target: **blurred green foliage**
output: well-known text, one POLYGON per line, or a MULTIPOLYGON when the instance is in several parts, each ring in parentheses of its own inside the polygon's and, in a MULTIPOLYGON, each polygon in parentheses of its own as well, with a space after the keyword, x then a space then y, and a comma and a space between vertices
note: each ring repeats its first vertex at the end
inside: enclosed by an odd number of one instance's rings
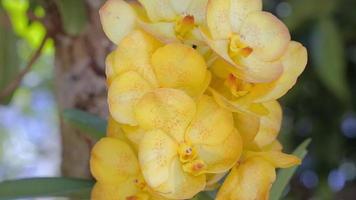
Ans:
POLYGON ((2 0, 2 4, 4 8, 7 12, 9 17, 10 17, 13 30, 18 36, 26 40, 32 47, 37 48, 40 44, 46 32, 45 28, 40 22, 36 21, 31 21, 28 17, 27 12, 29 9, 33 9, 36 17, 43 17, 45 11, 39 6, 35 6, 34 8, 30 7, 30 1, 18 0, 2 0))
POLYGON ((332 92, 343 102, 349 102, 350 98, 350 91, 347 84, 346 79, 346 59, 344 43, 336 24, 331 18, 326 18, 319 21, 316 25, 313 31, 311 41, 312 42, 310 51, 312 59, 316 68, 316 72, 323 84, 332 92))
MULTIPOLYGON (((31 7, 30 1, 24 0, 0 0, 0 10, 1 20, 6 22, 0 24, 0 42, 1 46, 0 51, 0 92, 18 75, 22 68, 30 58, 31 54, 26 55, 28 57, 24 63, 21 63, 19 54, 21 46, 19 44, 20 39, 24 41, 28 44, 31 51, 35 51, 43 40, 46 33, 45 27, 38 21, 30 20, 27 13, 32 9, 35 16, 39 18, 44 16, 44 9, 38 5, 32 5, 31 7)), ((43 53, 52 55, 54 49, 52 40, 48 40, 45 45, 43 53)), ((13 94, 9 95, 3 103, 9 103, 13 94)))
POLYGON ((356 156, 355 152, 356 148, 356 120, 355 116, 356 94, 356 0, 268 0, 267 8, 285 21, 291 31, 293 40, 300 41, 307 47, 309 56, 308 66, 298 81, 296 85, 282 100, 284 108, 284 120, 282 132, 280 138, 285 146, 286 152, 290 150, 306 138, 310 136, 313 140, 311 146, 310 153, 291 185, 290 191, 285 199, 307 199, 311 198, 320 199, 353 199, 356 195, 356 189, 355 177, 350 177, 353 173, 341 170, 343 164, 347 162, 355 166, 356 156), (305 170, 315 173, 317 180, 316 185, 306 186, 303 179, 305 170), (337 179, 331 175, 335 170, 341 174, 337 179), (348 189, 354 191, 349 194, 348 189), (340 188, 332 188, 336 185, 340 188))
POLYGON ((95 140, 98 140, 106 135, 107 121, 97 116, 80 110, 74 109, 67 109, 63 111, 62 115, 63 119, 74 127, 80 130, 85 133, 90 137, 95 140))
POLYGON ((88 19, 85 7, 85 4, 83 0, 59 0, 61 1, 56 1, 58 5, 59 9, 61 13, 61 18, 66 32, 71 35, 77 35, 81 33, 85 27, 86 24, 88 19))
MULTIPOLYGON (((17 52, 17 44, 18 38, 9 26, 11 25, 6 16, 5 10, 0 6, 0 17, 4 19, 4 23, 0 23, 0 42, 1 46, 0 51, 0 91, 16 76, 20 69, 19 66, 19 56, 17 52)), ((6 99, 4 103, 8 103, 10 100, 11 96, 6 99)))
POLYGON ((28 179, 23 179, 7 181, 0 183, 0 200, 4 200, 24 198, 37 197, 70 197, 73 199, 89 199, 91 190, 94 184, 94 182, 90 180, 86 180, 73 178, 30 178, 28 179))

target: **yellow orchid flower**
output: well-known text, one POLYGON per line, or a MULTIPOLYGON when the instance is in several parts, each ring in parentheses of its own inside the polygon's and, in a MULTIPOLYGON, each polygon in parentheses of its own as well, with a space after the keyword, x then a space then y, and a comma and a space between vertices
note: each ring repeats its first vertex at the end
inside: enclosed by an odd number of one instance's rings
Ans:
POLYGON ((138 0, 141 5, 134 3, 128 3, 123 0, 108 0, 102 7, 100 10, 100 16, 104 31, 111 41, 117 44, 130 32, 137 28, 141 28, 157 37, 162 41, 166 42, 189 41, 193 44, 198 45, 203 44, 201 35, 198 26, 204 22, 205 16, 205 10, 208 0, 138 0))
POLYGON ((108 92, 108 98, 109 110, 113 118, 119 123, 132 126, 138 125, 135 115, 133 111, 135 105, 144 94, 157 88, 175 88, 183 91, 195 98, 201 96, 208 86, 210 79, 210 73, 207 69, 204 59, 197 51, 190 47, 177 43, 164 45, 150 35, 142 31, 137 30, 131 33, 122 40, 116 51, 110 54, 107 59, 107 75, 109 87, 108 92))
POLYGON ((242 141, 240 135, 234 127, 232 113, 216 104, 213 98, 205 95, 198 99, 197 103, 189 96, 181 90, 166 88, 161 88, 145 94, 136 105, 135 112, 139 126, 146 131, 139 145, 139 160, 144 178, 149 186, 157 193, 167 198, 178 199, 184 199, 191 198, 196 194, 204 189, 206 185, 206 173, 222 173, 228 171, 239 159, 242 149, 242 141))
POLYGON ((282 153, 278 150, 270 150, 272 151, 258 152, 248 152, 244 153, 244 157, 240 163, 233 167, 231 171, 225 180, 217 195, 216 200, 265 200, 269 199, 269 192, 273 183, 276 179, 276 175, 275 168, 287 168, 296 165, 300 164, 300 159, 294 156, 282 153))
POLYGON ((290 35, 287 28, 278 18, 267 12, 262 11, 262 0, 209 0, 207 8, 207 16, 206 18, 208 30, 202 29, 206 41, 215 52, 220 55, 223 59, 234 67, 234 74, 240 79, 252 83, 264 83, 276 80, 283 72, 283 65, 280 59, 284 54, 288 48, 290 41, 290 35))
POLYGON ((94 147, 91 154, 90 165, 91 171, 97 182, 92 191, 91 198, 93 200, 163 200, 166 199, 153 193, 151 189, 146 184, 142 176, 136 154, 134 152, 128 144, 119 139, 106 137, 100 140, 94 147))
POLYGON ((256 113, 259 115, 264 115, 268 114, 268 110, 264 107, 263 103, 275 100, 287 93, 293 86, 296 82, 297 79, 304 69, 307 62, 307 53, 305 48, 300 43, 292 41, 289 44, 284 55, 280 58, 283 68, 283 73, 279 78, 271 82, 265 83, 251 83, 238 78, 238 76, 234 67, 221 59, 215 61, 211 68, 213 76, 211 85, 210 86, 213 94, 216 99, 222 106, 226 107, 235 112, 256 113))

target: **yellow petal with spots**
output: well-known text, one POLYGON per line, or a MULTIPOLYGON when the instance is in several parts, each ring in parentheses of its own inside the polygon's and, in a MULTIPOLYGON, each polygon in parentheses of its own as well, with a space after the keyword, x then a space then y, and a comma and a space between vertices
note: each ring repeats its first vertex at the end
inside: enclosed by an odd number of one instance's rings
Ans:
POLYGON ((266 115, 268 114, 268 110, 262 105, 264 104, 252 104, 249 102, 242 102, 231 100, 227 98, 214 89, 213 88, 209 88, 209 90, 217 103, 222 107, 232 112, 243 112, 254 115, 266 115))
POLYGON ((307 52, 305 48, 299 43, 293 41, 289 43, 288 49, 281 59, 281 61, 283 68, 283 72, 281 76, 276 80, 271 83, 257 84, 256 85, 250 95, 255 96, 254 99, 255 102, 264 102, 278 99, 284 95, 293 87, 296 82, 298 77, 304 70, 306 66, 307 62, 307 52))
POLYGON ((176 38, 175 27, 175 23, 171 22, 150 22, 140 21, 139 19, 138 23, 141 28, 148 33, 155 36, 157 39, 164 43, 167 43, 178 42, 180 41, 176 38))
POLYGON ((118 122, 135 126, 137 123, 134 113, 134 106, 146 92, 150 91, 153 88, 149 82, 148 82, 141 76, 136 72, 130 71, 121 75, 114 80, 109 88, 108 93, 108 104, 110 113, 113 118, 118 122))
POLYGON ((179 89, 183 90, 193 97, 201 93, 203 87, 205 87, 204 83, 206 78, 206 72, 207 67, 205 63, 204 59, 197 51, 192 48, 182 44, 175 43, 173 44, 169 44, 165 46, 160 48, 153 54, 152 59, 152 64, 159 83, 161 87, 166 87, 179 89))
POLYGON ((206 165, 207 165, 206 170, 207 173, 222 173, 228 171, 232 166, 236 164, 240 157, 242 152, 242 140, 239 134, 236 129, 233 129, 228 136, 224 140, 217 144, 211 145, 212 144, 207 144, 202 143, 197 145, 193 143, 194 146, 197 150, 199 159, 203 160, 206 165))
POLYGON ((107 184, 99 182, 96 183, 92 190, 91 195, 91 199, 94 200, 148 200, 146 199, 155 200, 168 200, 152 192, 150 188, 146 188, 148 189, 143 191, 137 184, 137 180, 139 180, 142 178, 138 179, 134 177, 132 177, 128 179, 127 180, 117 184, 107 184))
POLYGON ((189 127, 185 136, 185 140, 194 144, 215 145, 219 144, 225 140, 229 135, 234 128, 232 113, 225 109, 221 107, 215 102, 213 98, 205 95, 198 100, 197 106, 197 110, 194 119, 189 127))
POLYGON ((97 142, 93 148, 91 153, 90 166, 92 174, 97 181, 104 183, 113 184, 122 182, 126 180, 130 177, 135 176, 139 173, 139 167, 136 155, 127 143, 115 138, 110 138, 106 137, 97 142))
POLYGON ((234 119, 235 125, 241 136, 243 140, 244 145, 248 144, 252 142, 256 136, 260 128, 260 117, 257 115, 252 114, 243 112, 237 112, 235 113, 234 114, 234 119))
POLYGON ((94 200, 127 200, 127 198, 136 194, 139 192, 138 188, 135 186, 133 178, 131 178, 119 183, 113 184, 104 184, 106 183, 97 182, 92 190, 91 195, 91 199, 94 200))
POLYGON ((231 24, 233 32, 238 33, 240 30, 242 22, 244 21, 248 14, 254 11, 261 11, 262 9, 262 0, 231 0, 230 16, 231 24))
POLYGON ((120 75, 128 71, 135 71, 139 73, 142 77, 153 85, 157 86, 157 81, 155 75, 151 66, 151 58, 154 51, 162 45, 159 41, 152 36, 142 31, 138 30, 134 31, 124 38, 118 47, 115 51, 114 62, 114 69, 116 76, 120 75))
POLYGON ((177 14, 178 15, 186 14, 186 12, 188 8, 188 6, 195 0, 178 0, 180 1, 174 0, 169 0, 170 2, 170 4, 177 14))
MULTIPOLYGON (((187 13, 194 16, 194 21, 199 25, 203 24, 206 17, 206 9, 208 2, 208 0, 191 0, 191 1, 187 9, 187 13)), ((174 1, 176 0, 172 0, 174 1)), ((176 2, 178 2, 177 0, 176 2)))
POLYGON ((219 39, 228 39, 232 32, 232 29, 230 19, 230 8, 231 4, 230 0, 209 0, 207 5, 207 9, 206 22, 212 37, 214 40, 219 39))
POLYGON ((249 13, 243 22, 239 33, 241 37, 243 42, 253 49, 253 52, 257 54, 259 58, 265 61, 272 61, 277 59, 281 57, 287 48, 290 40, 290 35, 287 27, 277 18, 271 14, 267 12, 256 11, 256 12, 249 13))
POLYGON ((260 119, 260 127, 256 136, 253 141, 254 145, 259 146, 257 147, 261 148, 270 144, 274 141, 275 141, 279 133, 281 127, 282 119, 282 110, 280 104, 276 101, 273 101, 262 104, 268 109, 269 112, 268 115, 262 116, 260 119))
POLYGON ((167 181, 171 170, 172 160, 178 156, 177 143, 166 133, 160 130, 154 130, 146 132, 139 147, 139 159, 142 171, 146 181, 147 181, 148 185, 154 189, 167 181))
POLYGON ((161 191, 164 193, 159 193, 160 195, 165 197, 169 199, 190 199, 200 192, 203 191, 206 185, 206 178, 205 174, 199 175, 197 176, 191 175, 182 170, 182 166, 179 159, 177 157, 172 160, 171 170, 169 178, 165 183, 156 188, 157 191, 161 191))
POLYGON ((239 61, 234 66, 238 65, 242 66, 243 70, 240 70, 241 67, 237 68, 235 72, 234 73, 237 77, 243 80, 254 83, 264 83, 273 81, 279 78, 283 72, 283 67, 282 63, 278 60, 269 62, 261 60, 256 52, 253 52, 252 54, 245 58, 240 58, 239 61))
POLYGON ((139 1, 144 7, 151 21, 155 22, 162 21, 171 21, 175 19, 177 15, 177 14, 172 5, 170 0, 139 0, 139 1))
POLYGON ((210 71, 207 71, 205 77, 204 81, 201 86, 200 88, 201 88, 200 92, 197 93, 197 97, 199 97, 204 94, 207 90, 211 81, 212 76, 210 71))
POLYGON ((136 14, 133 8, 127 3, 123 0, 108 0, 101 8, 99 12, 100 16, 101 23, 104 31, 109 39, 115 44, 119 44, 122 39, 132 31, 133 31, 136 25, 136 14))
POLYGON ((105 64, 105 72, 107 80, 107 86, 110 86, 111 84, 111 83, 116 75, 115 71, 114 70, 114 54, 116 53, 112 52, 106 57, 105 64))
POLYGON ((180 90, 165 88, 157 89, 153 91, 148 93, 144 96, 140 100, 135 107, 135 115, 139 125, 145 130, 160 129, 171 135, 175 140, 179 142, 184 140, 184 133, 189 124, 192 120, 196 111, 196 106, 194 100, 182 91, 180 90))
POLYGON ((222 186, 219 190, 217 195, 216 200, 256 200, 269 199, 269 192, 273 182, 274 182, 276 177, 275 168, 268 162, 263 159, 258 157, 254 157, 246 160, 239 165, 235 166, 225 180, 222 186))
POLYGON ((145 129, 144 131, 141 127, 137 126, 121 125, 123 126, 121 126, 124 132, 127 139, 131 141, 137 149, 145 133, 145 129))
POLYGON ((264 159, 269 162, 270 162, 270 164, 276 168, 288 168, 293 166, 298 165, 301 163, 301 160, 297 157, 296 156, 283 153, 280 151, 264 151, 260 152, 248 151, 243 155, 248 159, 254 157, 260 157, 264 159))
POLYGON ((274 141, 270 144, 266 146, 265 145, 262 149, 262 151, 282 151, 283 147, 281 143, 277 140, 274 141))

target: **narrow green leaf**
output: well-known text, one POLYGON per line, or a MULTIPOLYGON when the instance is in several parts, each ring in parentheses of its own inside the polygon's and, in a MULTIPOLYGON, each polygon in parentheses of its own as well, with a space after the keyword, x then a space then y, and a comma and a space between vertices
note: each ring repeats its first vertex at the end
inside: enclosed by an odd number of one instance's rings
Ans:
MULTIPOLYGON (((11 23, 9 18, 5 11, 0 7, 0 21, 4 22, 0 24, 0 92, 14 79, 20 70, 19 65, 20 65, 17 47, 17 43, 18 39, 13 31, 11 23)), ((7 104, 11 99, 12 94, 6 98, 2 103, 7 104)))
POLYGON ((315 66, 316 66, 316 71, 320 79, 327 88, 337 97, 341 100, 345 102, 349 101, 350 97, 350 94, 346 80, 346 66, 344 46, 344 42, 340 34, 337 26, 333 20, 327 18, 320 21, 313 31, 312 40, 311 56, 315 66))
POLYGON ((72 109, 68 109, 63 111, 62 115, 65 121, 69 123, 73 126, 77 128, 88 135, 94 139, 99 139, 106 136, 106 128, 107 124, 106 120, 103 119, 97 116, 80 110, 72 109))
POLYGON ((12 180, 0 182, 0 200, 6 200, 22 198, 41 197, 73 197, 79 199, 89 199, 91 189, 94 183, 92 180, 88 180, 71 178, 66 178, 59 177, 55 178, 35 178, 12 180))
MULTIPOLYGON (((298 166, 297 166, 285 169, 281 169, 278 171, 277 178, 272 187, 270 195, 270 200, 278 200, 282 197, 283 192, 293 176, 298 166)), ((311 142, 311 139, 307 139, 301 144, 297 147, 293 153, 296 156, 303 160, 307 153, 307 148, 311 142)))
POLYGON ((88 17, 87 17, 85 1, 83 0, 57 0, 59 9, 60 11, 62 21, 65 31, 69 34, 73 35, 77 35, 82 32, 85 27, 87 23, 88 17))
POLYGON ((193 197, 191 200, 213 200, 213 198, 206 192, 200 192, 200 193, 193 197))

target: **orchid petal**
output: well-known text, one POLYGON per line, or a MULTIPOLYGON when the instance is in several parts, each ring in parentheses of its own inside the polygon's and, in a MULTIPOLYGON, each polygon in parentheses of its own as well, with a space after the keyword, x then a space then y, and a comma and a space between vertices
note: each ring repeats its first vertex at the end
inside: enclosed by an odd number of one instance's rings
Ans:
POLYGON ((230 16, 231 24, 233 32, 238 33, 240 30, 242 22, 244 21, 248 14, 254 11, 261 11, 262 9, 262 0, 231 0, 230 16))
POLYGON ((196 111, 196 106, 194 100, 182 91, 174 89, 163 88, 161 89, 157 89, 153 91, 148 93, 144 96, 140 100, 135 107, 135 112, 138 123, 144 130, 160 129, 168 133, 178 142, 183 141, 184 137, 184 133, 189 124, 192 120, 196 111))
POLYGON ((165 46, 160 48, 153 54, 152 59, 152 64, 160 86, 163 87, 180 89, 186 92, 191 96, 194 97, 201 93, 203 87, 205 87, 204 83, 206 78, 206 71, 207 67, 205 63, 204 58, 196 51, 192 48, 182 44, 175 43, 173 44, 169 44, 165 46))
POLYGON ((219 39, 228 39, 232 32, 232 29, 230 19, 230 0, 209 0, 207 5, 207 9, 206 22, 212 37, 214 40, 219 39))
POLYGON ((148 15, 151 20, 151 21, 155 22, 164 21, 171 21, 175 19, 177 14, 172 5, 170 0, 139 0, 139 1, 144 7, 145 8, 148 15))
POLYGON ((134 106, 140 99, 145 93, 153 89, 152 85, 136 72, 130 71, 121 75, 115 79, 109 88, 108 93, 108 103, 110 112, 113 118, 118 122, 125 124, 133 125, 137 125, 134 113, 134 106))
POLYGON ((290 35, 287 27, 277 18, 271 14, 267 12, 256 11, 248 14, 246 18, 243 22, 239 33, 241 37, 243 42, 253 49, 253 52, 255 52, 261 60, 268 61, 273 61, 281 57, 287 48, 290 40, 290 35))
POLYGON ((90 162, 91 171, 94 177, 99 181, 104 183, 113 184, 122 182, 132 176, 136 176, 139 172, 139 166, 137 158, 135 154, 128 144, 118 139, 114 138, 110 138, 106 137, 97 142, 92 150, 90 162))
POLYGON ((103 27, 104 31, 109 39, 115 44, 119 44, 122 39, 132 31, 136 28, 136 14, 134 9, 127 3, 123 0, 108 0, 101 8, 99 12, 100 16, 101 23, 103 27))

